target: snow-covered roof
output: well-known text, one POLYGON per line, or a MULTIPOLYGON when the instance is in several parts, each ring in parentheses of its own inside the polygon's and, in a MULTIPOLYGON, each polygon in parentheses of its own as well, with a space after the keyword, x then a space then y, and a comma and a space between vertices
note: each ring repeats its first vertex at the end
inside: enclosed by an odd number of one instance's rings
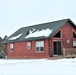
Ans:
POLYGON ((39 37, 43 36, 47 37, 52 33, 53 29, 50 30, 49 28, 46 29, 38 30, 34 32, 35 31, 30 31, 30 32, 25 38, 35 37, 39 37))
POLYGON ((51 38, 57 31, 59 31, 60 28, 64 25, 66 25, 64 24, 68 22, 71 23, 72 26, 76 28, 76 25, 69 19, 62 19, 64 20, 60 20, 52 22, 45 23, 31 26, 27 27, 25 27, 21 28, 14 33, 5 40, 2 42, 5 43, 14 42, 25 41, 38 40, 51 38))
POLYGON ((9 38, 9 40, 15 40, 19 38, 22 34, 22 33, 18 35, 13 37, 9 38))

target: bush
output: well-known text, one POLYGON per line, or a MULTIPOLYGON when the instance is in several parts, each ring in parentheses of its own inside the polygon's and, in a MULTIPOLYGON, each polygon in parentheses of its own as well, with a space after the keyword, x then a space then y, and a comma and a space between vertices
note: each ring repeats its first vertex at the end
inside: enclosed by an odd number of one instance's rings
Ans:
POLYGON ((0 59, 5 58, 5 56, 0 55, 0 59))

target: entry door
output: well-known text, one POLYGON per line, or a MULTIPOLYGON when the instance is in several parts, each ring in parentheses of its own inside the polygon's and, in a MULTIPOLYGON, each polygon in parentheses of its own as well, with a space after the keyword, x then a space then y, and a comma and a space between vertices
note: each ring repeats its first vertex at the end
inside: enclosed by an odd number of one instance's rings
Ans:
POLYGON ((62 53, 61 46, 61 42, 53 42, 54 50, 54 54, 59 55, 63 54, 62 53))

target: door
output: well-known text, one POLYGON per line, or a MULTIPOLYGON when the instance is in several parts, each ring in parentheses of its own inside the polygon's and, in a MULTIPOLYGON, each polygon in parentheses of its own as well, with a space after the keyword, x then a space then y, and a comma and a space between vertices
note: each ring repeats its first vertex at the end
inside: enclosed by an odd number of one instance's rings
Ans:
POLYGON ((62 55, 61 43, 62 42, 53 42, 53 45, 54 49, 53 47, 54 53, 54 54, 58 55, 62 55))

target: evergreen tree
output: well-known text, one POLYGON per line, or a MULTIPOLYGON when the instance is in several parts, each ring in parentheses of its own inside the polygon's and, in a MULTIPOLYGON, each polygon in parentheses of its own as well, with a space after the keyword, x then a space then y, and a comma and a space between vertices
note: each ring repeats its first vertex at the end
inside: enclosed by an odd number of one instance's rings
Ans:
POLYGON ((3 42, 6 38, 7 40, 7 35, 5 35, 3 39, 3 42))
POLYGON ((5 37, 2 39, 0 36, 0 58, 3 58, 5 55, 5 45, 1 42, 3 41, 7 38, 6 34, 5 37))

